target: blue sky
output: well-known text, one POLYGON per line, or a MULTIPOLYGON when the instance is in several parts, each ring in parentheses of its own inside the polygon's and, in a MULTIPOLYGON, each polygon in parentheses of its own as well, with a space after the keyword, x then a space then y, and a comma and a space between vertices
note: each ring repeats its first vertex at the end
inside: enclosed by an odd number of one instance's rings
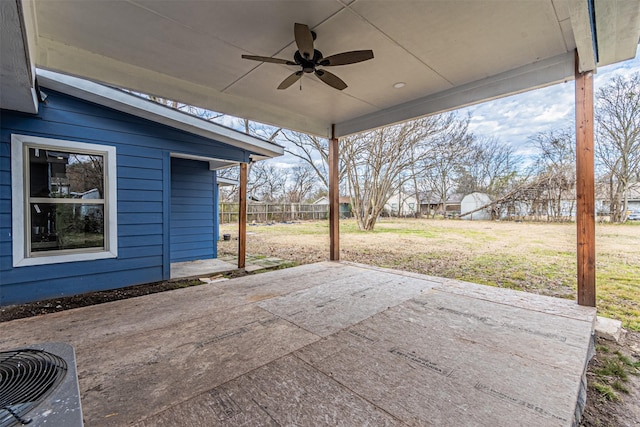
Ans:
MULTIPOLYGON (((538 133, 559 129, 568 129, 572 130, 575 125, 574 98, 574 80, 564 83, 492 101, 458 110, 462 114, 471 113, 470 130, 479 137, 495 138, 503 143, 513 145, 517 153, 526 156, 533 151, 529 139, 538 133)), ((635 72, 640 72, 640 48, 635 59, 604 67, 599 68, 594 79, 594 91, 606 84, 616 75, 629 75, 635 72)))

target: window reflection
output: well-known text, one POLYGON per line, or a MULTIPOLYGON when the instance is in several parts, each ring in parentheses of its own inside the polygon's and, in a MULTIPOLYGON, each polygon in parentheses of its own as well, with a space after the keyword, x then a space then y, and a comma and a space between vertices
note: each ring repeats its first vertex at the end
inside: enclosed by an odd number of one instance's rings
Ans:
POLYGON ((104 249, 105 242, 104 203, 104 157, 100 155, 51 150, 45 148, 29 147, 29 177, 30 235, 31 253, 49 251, 92 248, 104 249))
POLYGON ((86 248, 102 248, 104 244, 104 205, 72 203, 62 204, 40 203, 31 203, 31 244, 32 252, 86 248))
POLYGON ((102 199, 104 195, 104 166, 103 156, 73 153, 68 152, 47 150, 39 148, 29 148, 30 192, 30 197, 59 198, 88 198, 84 195, 93 192, 90 198, 102 199))

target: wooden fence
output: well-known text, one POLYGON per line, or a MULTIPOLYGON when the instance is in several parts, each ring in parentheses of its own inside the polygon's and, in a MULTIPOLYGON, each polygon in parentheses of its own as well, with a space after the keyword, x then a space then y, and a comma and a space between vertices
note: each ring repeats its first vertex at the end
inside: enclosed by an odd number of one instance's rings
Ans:
MULTIPOLYGON (((264 203, 249 203, 247 206, 247 222, 280 222, 298 220, 313 220, 328 219, 329 215, 329 205, 322 205, 291 203, 276 203, 272 204, 264 203)), ((219 218, 221 224, 225 223, 238 222, 238 217, 239 203, 220 203, 219 208, 219 218)))

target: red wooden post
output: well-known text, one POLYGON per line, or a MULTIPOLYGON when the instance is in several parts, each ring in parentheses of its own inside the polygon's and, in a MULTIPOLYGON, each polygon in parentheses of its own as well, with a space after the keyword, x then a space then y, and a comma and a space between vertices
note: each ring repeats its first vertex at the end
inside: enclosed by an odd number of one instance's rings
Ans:
POLYGON ((576 215, 577 233, 577 299, 579 305, 591 306, 595 307, 596 303, 595 241, 595 195, 594 172, 594 107, 593 84, 593 72, 587 72, 579 73, 578 68, 578 57, 576 53, 575 89, 576 115, 576 187, 577 211, 576 215))
POLYGON ((334 131, 332 128, 332 137, 329 142, 329 157, 328 161, 329 165, 329 211, 330 233, 330 260, 334 261, 338 261, 340 257, 339 240, 339 180, 338 163, 339 159, 338 152, 338 140, 334 135, 334 131))
POLYGON ((247 209, 247 183, 248 167, 246 163, 240 163, 239 211, 238 220, 239 224, 238 245, 238 268, 240 269, 245 268, 246 256, 246 243, 247 209))

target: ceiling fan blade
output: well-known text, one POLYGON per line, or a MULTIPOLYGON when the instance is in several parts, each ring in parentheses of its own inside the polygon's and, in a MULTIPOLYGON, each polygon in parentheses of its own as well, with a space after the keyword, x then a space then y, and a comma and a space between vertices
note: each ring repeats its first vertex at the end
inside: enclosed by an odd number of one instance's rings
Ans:
POLYGON ((373 51, 371 50, 360 50, 354 51, 345 52, 329 56, 318 61, 318 64, 324 66, 329 66, 344 65, 356 63, 366 61, 374 58, 373 51))
POLYGON ((313 58, 314 54, 313 36, 308 26, 304 24, 295 23, 294 28, 294 33, 295 39, 298 49, 300 53, 304 58, 309 59, 313 58))
POLYGON ((323 70, 316 70, 315 73, 318 78, 325 83, 330 86, 338 90, 343 90, 348 87, 347 84, 335 75, 327 71, 323 70))
POLYGON ((256 61, 272 63, 288 65, 297 65, 295 62, 288 60, 277 58, 260 56, 248 55, 242 55, 242 58, 256 61))
POLYGON ((299 71, 292 74, 282 81, 280 85, 276 88, 280 90, 288 88, 300 79, 303 73, 303 71, 299 71))

